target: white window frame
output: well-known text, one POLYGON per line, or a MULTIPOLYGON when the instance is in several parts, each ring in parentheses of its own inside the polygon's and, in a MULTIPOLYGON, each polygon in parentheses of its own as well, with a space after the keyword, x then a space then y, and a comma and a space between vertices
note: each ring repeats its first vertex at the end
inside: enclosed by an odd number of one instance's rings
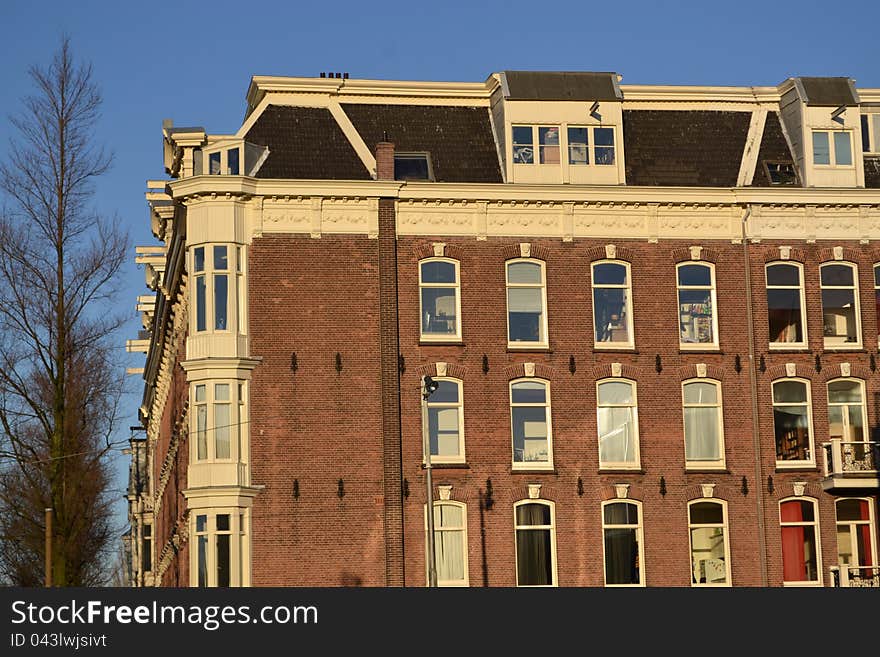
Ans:
MULTIPOLYGON (((563 148, 564 146, 563 135, 564 126, 560 124, 548 123, 535 124, 515 123, 511 125, 510 139, 511 147, 511 163, 517 166, 561 166, 563 161, 563 148), (559 161, 546 163, 541 162, 543 155, 539 139, 540 137, 540 128, 556 128, 558 131, 558 136, 559 161), (525 145, 514 142, 513 136, 515 128, 531 128, 532 140, 531 144, 533 151, 531 163, 523 162, 518 162, 514 160, 517 145, 525 145)), ((567 146, 566 148, 566 158, 567 156, 567 146)))
POLYGON ((206 587, 210 588, 217 587, 217 536, 221 534, 229 536, 229 567, 230 587, 240 587, 250 585, 246 578, 249 572, 249 548, 248 537, 249 509, 240 507, 214 507, 210 508, 191 508, 190 513, 190 586, 199 588, 199 559, 198 540, 199 536, 207 536, 206 565, 206 587), (228 515, 230 525, 228 530, 217 531, 217 515, 228 515), (202 532, 197 532, 197 520, 199 516, 206 516, 206 529, 202 532), (246 526, 240 526, 243 520, 246 526))
POLYGON ((863 137, 867 135, 869 146, 869 150, 864 150, 862 145, 861 152, 865 154, 876 154, 880 153, 880 112, 865 112, 860 115, 860 121, 864 118, 865 125, 861 125, 861 129, 863 137))
POLYGON ((693 351, 717 351, 719 347, 718 308, 716 291, 717 287, 715 266, 712 262, 690 260, 677 263, 675 271, 676 283, 676 325, 678 330, 679 349, 693 351), (693 342, 695 343, 682 342, 681 323, 681 309, 680 292, 691 290, 706 290, 709 289, 712 309, 712 320, 713 342, 709 343, 693 342), (679 285, 679 270, 686 266, 697 266, 708 267, 710 274, 710 286, 700 285, 679 285))
POLYGON ((190 321, 190 337, 218 334, 225 335, 237 333, 246 334, 246 315, 244 299, 244 267, 245 249, 234 243, 200 243, 190 247, 190 267, 192 282, 190 321), (215 328, 217 321, 215 303, 215 280, 216 276, 227 276, 227 294, 226 305, 227 311, 226 328, 215 328), (205 287, 205 329, 198 329, 198 279, 203 279, 205 287), (227 255, 227 269, 214 269, 214 247, 225 247, 227 255), (196 271, 196 249, 204 249, 204 270, 196 271))
POLYGON ((732 586, 731 577, 731 558, 729 536, 728 507, 725 500, 714 498, 700 498, 689 501, 687 506, 688 520, 688 531, 691 572, 691 586, 697 588, 728 588, 732 586), (721 583, 699 582, 694 582, 694 557, 693 530, 703 528, 721 528, 723 532, 725 575, 725 582, 721 583), (691 507, 703 503, 710 503, 720 506, 722 510, 722 525, 714 523, 706 524, 692 522, 691 515, 691 507))
MULTIPOLYGON (((870 441, 870 428, 868 424, 867 410, 866 389, 865 381, 854 377, 837 377, 826 382, 826 401, 828 408, 829 434, 830 437, 830 409, 832 406, 845 408, 857 405, 854 403, 830 402, 830 388, 831 384, 842 381, 856 383, 859 389, 861 400, 860 407, 862 423, 862 437, 861 441, 856 441, 844 435, 841 442, 861 442, 870 441)), ((843 427, 845 433, 850 426, 848 413, 843 413, 843 427)))
POLYGON ((418 262, 419 298, 419 321, 420 341, 427 342, 460 342, 462 338, 461 305, 460 272, 460 261, 451 258, 441 257, 424 258, 418 262), (456 322, 456 333, 426 333, 423 329, 423 319, 425 310, 423 306, 423 289, 440 288, 446 289, 453 288, 455 292, 456 322), (431 283, 422 281, 422 266, 432 262, 441 262, 454 265, 455 283, 431 283))
POLYGON ((508 385, 509 391, 511 434, 511 453, 513 470, 554 470, 553 458, 551 396, 550 381, 533 377, 524 377, 511 380, 508 385), (514 415, 513 411, 515 407, 536 408, 545 408, 545 414, 547 430, 547 446, 548 458, 547 462, 523 461, 515 461, 515 442, 514 415), (516 383, 541 383, 545 389, 545 403, 528 403, 520 402, 514 403, 512 398, 513 388, 516 383))
MULTIPOLYGON (((441 580, 439 569, 437 571, 437 587, 468 587, 469 583, 467 523, 468 525, 467 504, 451 500, 437 500, 433 504, 435 509, 444 506, 458 507, 462 513, 462 527, 441 527, 435 519, 434 527, 435 535, 443 532, 461 532, 463 562, 463 578, 459 580, 441 580)), ((427 548, 429 539, 427 521, 427 505, 423 505, 424 522, 425 526, 426 582, 429 587, 428 563, 427 548)), ((437 536, 435 536, 435 555, 437 551, 436 540, 437 536)))
POLYGON ((719 380, 707 378, 692 378, 682 381, 681 386, 683 418, 683 432, 685 451, 685 468, 692 470, 725 469, 726 465, 726 455, 724 433, 722 386, 719 380), (686 408, 717 408, 717 424, 720 459, 712 461, 688 460, 687 455, 687 431, 686 408), (709 384, 715 386, 717 398, 717 403, 711 404, 689 403, 685 402, 685 388, 690 384, 696 383, 709 384))
POLYGON ((823 573, 822 544, 820 526, 819 505, 817 499, 810 497, 789 497, 779 500, 780 544, 781 552, 780 556, 783 568, 783 587, 814 587, 823 585, 823 573), (816 566, 817 580, 797 581, 784 581, 784 551, 782 533, 782 529, 786 527, 798 527, 813 526, 816 546, 816 566), (783 504, 794 501, 812 503, 814 521, 783 522, 781 512, 783 504))
MULTIPOLYGON (((784 377, 776 379, 771 382, 771 404, 774 409, 778 406, 806 406, 807 412, 809 440, 809 448, 810 458, 805 460, 775 460, 775 466, 778 470, 811 467, 815 467, 815 435, 812 411, 811 382, 807 379, 799 377, 784 377), (806 388, 806 402, 777 402, 775 396, 775 388, 777 383, 792 381, 804 384, 806 388)), ((776 454, 776 427, 774 422, 774 454, 776 454)))
MULTIPOLYGON (((617 133, 616 126, 604 124, 598 125, 572 124, 564 124, 564 130, 566 143, 566 147, 565 151, 568 165, 575 167, 617 167, 617 162, 618 154, 617 133), (572 161, 570 154, 572 145, 569 140, 569 129, 586 129, 588 132, 588 142, 587 146, 588 160, 587 164, 572 161), (600 164, 596 162, 595 150, 596 144, 595 133, 596 129, 610 129, 613 137, 613 142, 610 147, 613 152, 613 162, 600 164)), ((607 146, 600 146, 600 148, 610 148, 607 146)))
POLYGON ((630 263, 622 260, 606 259, 591 262, 591 299, 593 318, 592 324, 594 347, 598 349, 619 349, 623 348, 630 349, 634 348, 633 312, 631 267, 630 263), (597 340, 596 289, 622 289, 626 291, 626 303, 625 307, 626 319, 626 327, 628 340, 624 342, 602 341, 597 340), (595 279, 596 267, 606 264, 624 266, 626 273, 626 284, 596 284, 595 279))
POLYGON ((245 165, 244 160, 244 142, 231 143, 224 142, 219 144, 214 145, 202 149, 203 164, 202 175, 245 175, 244 169, 245 165), (238 151, 239 157, 238 174, 229 174, 228 153, 233 150, 238 151), (220 155, 220 173, 212 174, 210 170, 210 156, 219 153, 220 155))
POLYGON ((515 575, 517 587, 541 588, 558 587, 556 531, 556 525, 555 502, 543 499, 524 499, 513 504, 515 562, 515 575), (551 542, 551 563, 552 583, 548 585, 528 585, 519 583, 519 577, 517 537, 519 531, 528 531, 530 530, 549 530, 551 542), (550 525, 517 525, 516 511, 520 506, 535 504, 550 507, 550 525))
MULTIPOLYGON (((851 544, 850 548, 852 556, 857 559, 858 555, 857 540, 857 533, 854 529, 860 526, 869 526, 871 554, 875 563, 871 565, 877 569, 877 536, 874 507, 875 501, 867 497, 842 497, 835 499, 835 514, 838 561, 839 565, 844 566, 840 561, 840 548, 839 544, 841 527, 845 526, 848 530, 851 544), (867 502, 868 514, 868 520, 838 520, 838 505, 844 501, 852 501, 867 502)), ((865 564, 853 563, 849 567, 865 567, 865 564)))
POLYGON ((824 290, 852 290, 853 294, 856 331, 856 342, 829 342, 829 338, 823 334, 823 346, 825 350, 862 350, 862 331, 859 290, 859 273, 857 264, 849 261, 836 260, 822 263, 819 268, 820 298, 823 326, 824 328, 825 307, 821 297, 824 290), (853 286, 822 285, 822 269, 831 266, 843 266, 848 267, 852 270, 853 286))
POLYGON ((507 332, 507 344, 509 349, 540 349, 549 347, 548 321, 546 263, 542 260, 534 258, 515 258, 505 261, 505 288, 507 332), (514 289, 533 289, 538 287, 541 289, 542 309, 541 326, 539 326, 539 337, 543 334, 544 339, 536 341, 510 341, 510 299, 509 290, 514 289), (541 273, 541 283, 510 283, 509 278, 509 267, 519 263, 526 263, 539 265, 541 273))
POLYGON ((597 450, 600 470, 637 470, 641 469, 640 460, 640 439, 638 409, 638 386, 635 380, 619 377, 607 377, 596 381, 595 388, 597 417, 597 450), (601 408, 632 408, 634 439, 634 453, 632 461, 612 461, 606 462, 602 461, 600 442, 602 437, 598 433, 601 425, 599 414, 601 408), (633 400, 631 404, 599 404, 599 390, 602 385, 609 383, 622 383, 630 386, 633 400))
POLYGON ((432 377, 435 382, 450 382, 455 384, 458 388, 458 403, 440 402, 432 402, 430 396, 426 403, 428 408, 456 408, 458 412, 458 422, 459 452, 458 456, 446 456, 431 454, 431 464, 461 463, 466 463, 465 445, 464 422, 463 380, 452 377, 432 377))
POLYGON ((853 130, 849 129, 821 128, 812 128, 810 134, 810 147, 812 154, 812 167, 819 169, 854 169, 856 161, 857 153, 854 147, 853 130), (816 158, 814 145, 814 135, 817 133, 825 133, 828 135, 829 147, 829 164, 820 164, 815 161, 816 158), (851 164, 837 164, 837 157, 834 135, 838 133, 847 134, 849 139, 851 164))
POLYGON ((600 516, 602 531, 601 539, 603 550, 603 583, 606 588, 644 588, 646 584, 644 549, 644 522, 642 501, 616 498, 601 502, 600 508, 600 516), (607 579, 607 564, 605 546, 605 529, 633 529, 635 526, 638 544, 639 574, 639 583, 631 584, 608 584, 607 579), (636 507, 638 521, 636 525, 624 524, 605 524, 604 512, 606 507, 614 504, 630 504, 636 507))
POLYGON ((190 382, 190 396, 192 409, 190 424, 190 464, 197 464, 214 462, 226 463, 244 460, 243 449, 244 434, 242 418, 247 418, 247 381, 236 379, 207 379, 190 382), (216 436, 215 407, 219 404, 226 404, 229 408, 229 436, 230 456, 226 458, 216 458, 216 436), (198 455, 199 439, 198 408, 204 404, 206 410, 206 457, 200 459, 198 455), (216 385, 229 385, 229 400, 215 400, 216 385), (205 386, 205 401, 196 401, 196 391, 199 386, 205 386))
MULTIPOLYGON (((804 269, 801 263, 793 261, 772 261, 765 264, 765 290, 789 290, 798 289, 800 301, 800 316, 802 336, 803 340, 796 342, 779 342, 771 340, 772 336, 768 335, 769 350, 785 350, 808 349, 808 334, 805 293, 804 286, 804 269), (794 267, 798 270, 799 286, 783 285, 769 285, 768 274, 769 268, 780 265, 794 267)), ((768 326, 769 332, 769 292, 767 296, 768 326)))

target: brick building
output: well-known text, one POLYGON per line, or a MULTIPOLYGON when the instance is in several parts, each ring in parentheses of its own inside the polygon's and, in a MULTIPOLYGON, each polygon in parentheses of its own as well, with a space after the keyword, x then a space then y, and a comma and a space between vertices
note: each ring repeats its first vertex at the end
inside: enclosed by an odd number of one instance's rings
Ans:
POLYGON ((199 128, 163 126, 167 180, 149 182, 152 229, 161 246, 138 248, 152 296, 138 297, 145 330, 128 348, 146 352, 142 414, 147 439, 136 448, 139 483, 131 499, 136 582, 167 586, 425 586, 427 521, 423 434, 430 446, 436 571, 440 585, 677 586, 877 585, 877 423, 880 401, 877 361, 880 301, 880 89, 859 89, 847 78, 791 78, 774 87, 688 87, 623 85, 614 73, 540 73, 507 71, 479 83, 368 81, 333 74, 316 78, 253 77, 244 122, 233 135, 212 135, 199 128))

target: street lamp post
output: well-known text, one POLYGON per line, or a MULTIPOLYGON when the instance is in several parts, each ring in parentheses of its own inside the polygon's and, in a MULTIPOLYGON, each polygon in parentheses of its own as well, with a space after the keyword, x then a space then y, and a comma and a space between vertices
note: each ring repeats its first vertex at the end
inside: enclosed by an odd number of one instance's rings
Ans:
POLYGON ((435 537, 433 507, 433 494, 432 471, 428 423, 428 398, 436 391, 439 386, 430 376, 424 376, 421 381, 422 415, 422 437, 426 488, 427 542, 428 580, 428 587, 437 587, 437 579, 435 549, 435 537))

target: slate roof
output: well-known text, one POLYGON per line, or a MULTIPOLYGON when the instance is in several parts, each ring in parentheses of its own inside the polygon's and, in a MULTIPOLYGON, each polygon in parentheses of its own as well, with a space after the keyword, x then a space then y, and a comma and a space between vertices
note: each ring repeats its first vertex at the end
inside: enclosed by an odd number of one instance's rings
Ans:
POLYGON ((845 77, 800 77, 799 79, 806 95, 805 101, 808 106, 827 106, 834 107, 842 105, 847 106, 857 105, 859 100, 855 92, 854 87, 850 79, 845 77))
POLYGON ((387 136, 387 140, 394 143, 396 152, 429 152, 435 181, 448 182, 499 183, 503 181, 487 107, 385 105, 343 103, 342 107, 370 150, 375 152, 375 146, 387 136))
POLYGON ((622 99, 622 94, 616 82, 616 72, 554 72, 532 71, 504 71, 503 74, 507 92, 506 99, 542 100, 597 101, 605 100, 618 101, 622 99))
POLYGON ((751 112, 666 110, 624 110, 623 115, 623 127, 627 184, 651 186, 706 186, 731 187, 736 185, 742 157, 751 118, 751 112))
POLYGON ((864 157, 865 188, 880 188, 880 158, 876 157, 864 157))
POLYGON ((246 141, 268 147, 270 152, 267 159, 257 173, 257 178, 292 179, 325 179, 350 180, 371 179, 370 175, 331 113, 325 108, 273 106, 267 107, 247 133, 246 141))
POLYGON ((795 163, 784 135, 777 112, 768 112, 757 159, 752 185, 759 187, 770 187, 771 183, 764 162, 776 162, 795 163))

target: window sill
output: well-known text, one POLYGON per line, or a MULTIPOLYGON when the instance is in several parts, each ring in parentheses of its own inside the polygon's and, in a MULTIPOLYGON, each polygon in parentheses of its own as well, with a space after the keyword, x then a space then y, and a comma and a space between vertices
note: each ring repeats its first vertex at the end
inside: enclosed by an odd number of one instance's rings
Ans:
POLYGON ((809 346, 793 346, 777 347, 769 344, 768 348, 768 352, 775 353, 809 353, 810 351, 809 346))
POLYGON ((730 470, 725 467, 713 468, 704 467, 702 468, 695 468, 685 467, 685 474, 730 474, 730 470))
POLYGON ((645 475, 645 470, 641 468, 628 469, 616 468, 600 468, 598 472, 600 476, 601 475, 645 475))
POLYGON ((818 466, 814 464, 807 464, 809 463, 786 465, 787 464, 777 462, 775 465, 775 469, 777 473, 782 472, 818 472, 819 470, 818 466))
POLYGON ((683 354, 696 353, 701 354, 708 353, 723 354, 724 353, 719 346, 693 347, 689 347, 679 346, 679 354, 683 354))
POLYGON ((508 345, 507 353, 553 353, 553 350, 548 347, 544 346, 530 346, 516 347, 508 345))
POLYGON ((843 352, 858 353, 868 353, 867 349, 860 345, 853 345, 851 346, 842 346, 838 347, 830 346, 825 346, 823 349, 823 353, 839 353, 843 352))
POLYGON ((418 344, 420 346, 455 346, 464 347, 465 343, 461 340, 439 341, 432 341, 420 340, 418 344))
POLYGON ((538 475, 542 474, 545 475, 557 475, 558 473, 555 468, 545 469, 516 469, 512 468, 510 471, 510 474, 538 475))
MULTIPOLYGON (((431 467, 432 470, 443 469, 470 469, 470 466, 466 463, 448 463, 444 462, 438 463, 432 460, 431 467)), ((424 462, 422 463, 421 468, 426 470, 424 462)))
POLYGON ((593 352, 594 354, 605 353, 616 353, 639 354, 640 352, 634 347, 628 347, 624 346, 618 347, 610 347, 606 348, 602 347, 595 347, 594 345, 593 352))

